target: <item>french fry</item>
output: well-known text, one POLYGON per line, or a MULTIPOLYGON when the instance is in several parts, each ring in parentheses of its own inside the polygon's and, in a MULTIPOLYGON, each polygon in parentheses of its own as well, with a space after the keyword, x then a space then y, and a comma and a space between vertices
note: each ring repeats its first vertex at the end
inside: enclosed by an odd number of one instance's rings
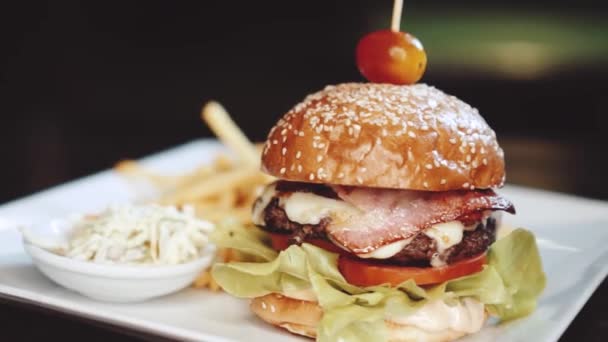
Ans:
POLYGON ((205 179, 200 182, 168 194, 161 199, 161 203, 166 204, 181 204, 193 201, 198 198, 211 196, 227 190, 227 188, 233 187, 247 182, 253 179, 258 179, 261 177, 256 173, 257 169, 250 167, 227 171, 216 175, 214 177, 205 179))
POLYGON ((250 165, 259 165, 259 155, 254 146, 247 138, 244 134, 236 125, 222 106, 218 102, 210 101, 202 109, 201 115, 203 119, 221 141, 235 152, 242 161, 250 165))
POLYGON ((221 289, 219 285, 211 275, 210 277, 209 288, 211 291, 216 292, 220 290, 221 289))
POLYGON ((193 287, 198 288, 202 288, 207 286, 210 282, 212 278, 210 272, 208 271, 204 271, 197 277, 193 283, 193 287))

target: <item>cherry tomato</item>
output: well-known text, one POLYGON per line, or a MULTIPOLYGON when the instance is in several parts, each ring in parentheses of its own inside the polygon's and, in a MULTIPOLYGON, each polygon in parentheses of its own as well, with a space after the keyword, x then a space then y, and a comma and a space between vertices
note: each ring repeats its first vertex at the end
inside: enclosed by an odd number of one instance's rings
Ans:
POLYGON ((357 65, 362 75, 370 81, 380 83, 405 84, 414 84, 421 78, 425 70, 427 62, 427 57, 423 47, 419 40, 408 33, 396 32, 389 30, 381 30, 366 35, 359 42, 356 49, 356 57, 357 65))
POLYGON ((386 284, 393 286, 397 286, 409 279, 413 279, 417 285, 437 284, 474 273, 481 271, 486 263, 486 255, 482 254, 478 256, 441 267, 408 267, 376 263, 343 255, 340 256, 338 265, 340 271, 347 281, 351 284, 365 287, 386 284))

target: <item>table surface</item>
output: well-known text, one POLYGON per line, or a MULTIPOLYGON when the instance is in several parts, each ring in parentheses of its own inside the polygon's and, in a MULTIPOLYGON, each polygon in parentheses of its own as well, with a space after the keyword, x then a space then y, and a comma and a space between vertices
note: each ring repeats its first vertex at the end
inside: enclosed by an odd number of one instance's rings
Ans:
MULTIPOLYGON (((2 336, 22 340, 39 340, 74 339, 86 341, 168 341, 167 339, 155 336, 143 334, 139 332, 98 322, 92 321, 47 309, 35 307, 5 299, 0 299, 0 321, 3 327, 2 336)), ((588 342, 608 340, 608 317, 606 317, 606 304, 608 304, 608 281, 605 280, 598 288, 579 314, 563 335, 560 341, 584 341, 588 342)))

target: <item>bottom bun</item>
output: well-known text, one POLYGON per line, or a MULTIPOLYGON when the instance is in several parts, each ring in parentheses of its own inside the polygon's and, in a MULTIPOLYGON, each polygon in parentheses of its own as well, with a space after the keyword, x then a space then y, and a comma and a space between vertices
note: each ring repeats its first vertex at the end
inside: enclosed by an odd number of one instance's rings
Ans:
MULTIPOLYGON (((271 324, 285 329, 292 333, 305 336, 312 338, 316 337, 318 324, 322 317, 323 311, 321 307, 315 302, 301 300, 292 298, 277 294, 270 294, 265 296, 254 298, 250 305, 252 311, 263 320, 271 324)), ((430 331, 419 328, 415 326, 401 324, 391 321, 384 321, 388 329, 389 341, 414 342, 441 342, 452 341, 466 335, 467 333, 450 329, 446 329, 439 331, 430 331)), ((486 316, 484 312, 484 321, 486 316)))
POLYGON ((258 316, 265 321, 269 323, 283 328, 295 334, 315 338, 318 324, 323 314, 323 310, 316 302, 306 301, 291 298, 276 294, 270 294, 265 296, 254 298, 250 305, 251 310, 258 316))

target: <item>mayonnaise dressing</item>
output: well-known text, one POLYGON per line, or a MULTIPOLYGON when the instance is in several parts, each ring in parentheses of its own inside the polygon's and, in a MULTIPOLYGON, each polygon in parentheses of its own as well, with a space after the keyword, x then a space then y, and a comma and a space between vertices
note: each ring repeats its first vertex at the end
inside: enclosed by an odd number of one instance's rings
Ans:
POLYGON ((437 332, 449 329, 460 332, 469 333, 476 332, 480 330, 485 320, 485 313, 484 304, 473 298, 462 298, 455 305, 451 306, 442 300, 435 300, 430 302, 423 306, 412 314, 401 317, 397 317, 391 316, 385 318, 388 320, 403 325, 414 326, 430 332, 437 332))

